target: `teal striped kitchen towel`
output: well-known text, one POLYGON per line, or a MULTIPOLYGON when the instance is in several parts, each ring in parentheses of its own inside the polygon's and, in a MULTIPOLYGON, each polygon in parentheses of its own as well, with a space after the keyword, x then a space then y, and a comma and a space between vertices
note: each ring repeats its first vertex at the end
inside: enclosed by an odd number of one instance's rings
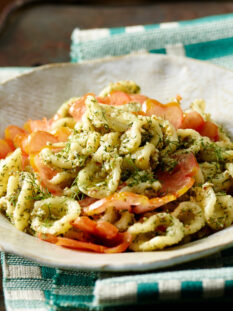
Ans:
POLYGON ((193 20, 176 22, 146 25, 139 25, 126 27, 93 29, 83 30, 77 28, 72 32, 71 59, 72 62, 79 62, 109 56, 117 56, 144 51, 151 53, 156 53, 188 57, 211 62, 232 69, 233 67, 233 14, 225 14, 227 15, 211 16, 193 20))
MULTIPOLYGON (((142 306, 148 307, 170 303, 201 302, 211 302, 220 303, 222 307, 224 302, 233 302, 233 249, 228 249, 211 256, 173 267, 149 272, 108 273, 88 271, 73 271, 43 266, 18 256, 2 252, 1 257, 3 276, 3 287, 6 310, 11 311, 15 310, 20 311, 30 310, 41 311, 66 311, 79 310, 108 311, 141 310, 142 306)), ((141 52, 169 54, 190 57, 210 62, 233 69, 233 14, 207 17, 197 20, 116 28, 84 30, 74 29, 71 40, 71 62, 79 62, 109 56, 115 56, 141 52)), ((12 77, 31 68, 1 68, 0 73, 0 79, 5 80, 7 76, 12 77)))

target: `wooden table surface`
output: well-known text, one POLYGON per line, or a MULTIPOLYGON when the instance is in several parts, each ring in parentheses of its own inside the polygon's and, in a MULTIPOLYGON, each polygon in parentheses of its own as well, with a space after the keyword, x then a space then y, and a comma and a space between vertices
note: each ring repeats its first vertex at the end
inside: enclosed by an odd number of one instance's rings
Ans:
MULTIPOLYGON (((68 1, 60 1, 0 0, 0 66, 35 66, 43 64, 58 62, 69 62, 70 58, 69 56, 71 39, 70 38, 72 30, 76 27, 83 29, 105 27, 116 27, 143 24, 148 24, 184 20, 219 14, 233 13, 233 1, 147 1, 140 0, 96 1, 68 1), (24 1, 26 4, 22 5, 24 1)), ((2 289, 0 287, 0 311, 5 310, 2 289)))

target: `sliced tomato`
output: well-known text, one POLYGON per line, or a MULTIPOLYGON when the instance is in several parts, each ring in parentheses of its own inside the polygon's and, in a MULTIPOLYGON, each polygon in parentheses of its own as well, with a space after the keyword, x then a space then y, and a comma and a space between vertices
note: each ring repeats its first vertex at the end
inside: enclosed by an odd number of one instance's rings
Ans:
POLYGON ((83 97, 77 100, 77 101, 73 103, 69 110, 70 115, 77 121, 80 121, 82 117, 86 110, 85 99, 85 97, 83 97))
POLYGON ((40 181, 43 187, 47 188, 49 192, 50 192, 55 195, 59 195, 58 196, 62 194, 62 189, 57 185, 52 184, 49 180, 57 174, 57 171, 46 165, 41 161, 39 154, 33 155, 32 153, 29 158, 31 166, 36 173, 38 173, 40 181))
POLYGON ((82 230, 78 230, 74 228, 71 229, 67 232, 64 234, 64 238, 65 237, 81 241, 86 242, 90 242, 95 243, 95 239, 92 236, 86 232, 80 231, 82 230))
POLYGON ((8 139, 4 138, 3 140, 5 140, 8 144, 12 150, 15 150, 15 147, 14 142, 8 139))
POLYGON ((91 93, 87 93, 86 95, 80 98, 72 103, 69 109, 69 113, 77 122, 81 120, 82 117, 86 110, 86 108, 85 101, 87 96, 90 95, 95 97, 95 94, 91 93))
POLYGON ((3 159, 10 153, 14 150, 10 144, 5 140, 4 139, 0 139, 0 159, 3 159))
POLYGON ((106 239, 113 239, 118 234, 118 230, 117 227, 108 222, 103 221, 99 222, 96 222, 92 220, 86 216, 82 216, 77 218, 73 223, 72 221, 72 226, 83 231, 98 237, 106 239))
POLYGON ((118 231, 119 231, 117 227, 110 223, 105 221, 100 221, 96 223, 98 224, 97 225, 96 229, 97 231, 99 236, 103 238, 109 240, 107 239, 112 239, 116 237, 118 235, 118 231))
POLYGON ((144 95, 140 94, 129 94, 122 91, 112 91, 108 96, 102 97, 97 97, 97 100, 101 103, 108 105, 118 106, 126 104, 130 102, 139 102, 141 105, 147 98, 149 98, 144 95))
POLYGON ((43 120, 29 120, 24 124, 24 128, 27 132, 31 133, 35 131, 49 131, 51 128, 51 121, 46 119, 46 118, 41 119, 43 120))
POLYGON ((140 94, 130 94, 130 97, 131 101, 138 102, 141 104, 143 104, 148 98, 147 96, 140 94))
POLYGON ((202 129, 205 123, 205 121, 201 115, 198 112, 194 111, 190 111, 192 112, 185 113, 184 116, 181 126, 182 129, 192 129, 198 131, 202 129))
POLYGON ((57 241, 57 237, 54 235, 50 234, 46 234, 39 232, 37 235, 38 238, 44 241, 51 243, 56 243, 57 241))
POLYGON ((58 129, 53 132, 53 134, 57 139, 60 142, 66 142, 71 133, 72 132, 70 128, 66 127, 59 127, 58 129))
POLYGON ((160 190, 161 195, 163 195, 171 193, 176 195, 176 198, 184 193, 193 185, 194 181, 193 177, 197 174, 199 167, 195 157, 192 153, 188 153, 190 154, 184 154, 179 157, 176 159, 178 162, 174 169, 171 173, 163 171, 158 173, 158 177, 157 175, 158 180, 162 183, 162 186, 160 190))
POLYGON ((91 251, 99 253, 104 253, 106 249, 106 247, 102 245, 95 244, 90 242, 85 242, 67 238, 63 237, 58 237, 57 240, 56 245, 65 247, 78 250, 91 251))
POLYGON ((126 104, 130 102, 131 100, 131 98, 129 94, 122 91, 112 91, 111 93, 104 97, 97 97, 97 100, 102 103, 107 105, 118 106, 126 104))
POLYGON ((22 134, 18 135, 14 138, 13 142, 16 149, 17 148, 21 148, 21 149, 23 153, 27 153, 25 148, 27 143, 28 134, 26 134, 20 135, 22 134))
POLYGON ((175 128, 179 128, 181 126, 183 119, 183 112, 178 102, 173 102, 166 104, 167 105, 162 104, 156 100, 152 99, 147 99, 142 105, 142 110, 145 114, 146 115, 150 116, 155 115, 159 117, 161 117, 171 122, 171 123, 175 128))
POLYGON ((132 100, 131 99, 130 95, 124 92, 120 91, 114 91, 110 93, 109 96, 110 101, 110 105, 117 106, 123 105, 128 103, 132 100))
POLYGON ((118 233, 116 240, 118 240, 116 246, 106 248, 104 251, 104 253, 121 253, 127 250, 129 246, 132 241, 132 237, 130 233, 126 232, 122 232, 124 233, 118 233))
POLYGON ((59 246, 60 246, 72 249, 86 251, 90 251, 98 253, 120 253, 126 251, 132 240, 132 239, 131 235, 127 232, 123 232, 125 233, 118 233, 118 235, 116 239, 115 240, 115 245, 111 247, 108 247, 104 245, 98 244, 92 242, 84 241, 77 240, 76 238, 60 237, 55 236, 50 234, 44 234, 40 233, 38 234, 38 238, 44 241, 55 244, 59 246))
POLYGON ((172 194, 167 195, 162 197, 158 197, 150 199, 146 196, 130 192, 117 192, 112 195, 108 197, 99 200, 84 209, 85 213, 89 215, 99 214, 103 212, 109 207, 114 207, 119 210, 128 210, 134 213, 141 213, 145 211, 153 210, 167 203, 176 199, 176 196, 172 194))
POLYGON ((212 122, 211 121, 207 121, 203 124, 205 125, 199 130, 199 132, 202 136, 206 136, 210 138, 213 141, 218 141, 219 139, 219 133, 218 126, 212 122))
POLYGON ((102 97, 98 96, 95 98, 99 101, 98 102, 103 104, 110 105, 110 97, 108 96, 102 97))
POLYGON ((184 116, 183 121, 180 127, 180 128, 187 129, 193 129, 197 131, 203 136, 209 137, 210 139, 214 141, 218 141, 219 139, 219 133, 218 126, 212 122, 210 121, 205 121, 201 115, 198 112, 194 111, 190 111, 192 112, 185 113, 184 116))
POLYGON ((10 125, 5 128, 5 138, 7 141, 11 141, 14 145, 14 140, 16 137, 17 136, 23 136, 27 134, 25 130, 15 125, 10 125))
POLYGON ((34 132, 33 132, 28 136, 26 141, 24 143, 24 150, 25 150, 27 154, 35 154, 41 151, 48 143, 53 143, 51 144, 58 142, 58 138, 56 137, 52 134, 48 132, 42 131, 36 131, 34 132))
POLYGON ((72 249, 80 250, 91 251, 99 253, 104 253, 104 252, 106 248, 105 246, 95 244, 90 242, 86 242, 80 241, 74 239, 63 237, 59 237, 49 234, 43 234, 39 233, 38 236, 41 240, 61 246, 72 249))
POLYGON ((88 217, 86 216, 81 216, 83 217, 78 217, 76 220, 71 223, 73 227, 74 227, 83 231, 93 234, 95 234, 96 227, 96 223, 88 217))

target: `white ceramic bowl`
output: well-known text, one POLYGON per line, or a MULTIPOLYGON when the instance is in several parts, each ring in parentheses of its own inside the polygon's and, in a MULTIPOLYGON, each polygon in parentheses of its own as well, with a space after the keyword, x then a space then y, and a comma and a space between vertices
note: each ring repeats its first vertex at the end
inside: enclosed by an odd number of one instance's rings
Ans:
MULTIPOLYGON (((171 57, 160 55, 142 54, 115 58, 110 58, 78 64, 59 64, 43 66, 4 83, 0 85, 0 132, 3 133, 4 128, 9 124, 15 124, 21 126, 28 119, 38 119, 45 116, 51 117, 62 103, 69 98, 91 92, 97 93, 110 82, 129 79, 136 81, 141 87, 143 93, 162 102, 166 102, 178 94, 182 96, 183 108, 187 108, 194 99, 199 98, 205 99, 207 105, 206 109, 218 123, 223 125, 233 137, 232 115, 233 109, 233 72, 213 65, 181 57, 171 57)), ((233 230, 232 226, 210 236, 194 242, 160 251, 141 253, 102 254, 74 251, 59 247, 39 240, 29 235, 19 231, 0 214, 0 245, 2 250, 20 255, 45 265, 73 269, 82 269, 108 271, 143 271, 170 266, 212 254, 220 250, 233 245, 233 230)))

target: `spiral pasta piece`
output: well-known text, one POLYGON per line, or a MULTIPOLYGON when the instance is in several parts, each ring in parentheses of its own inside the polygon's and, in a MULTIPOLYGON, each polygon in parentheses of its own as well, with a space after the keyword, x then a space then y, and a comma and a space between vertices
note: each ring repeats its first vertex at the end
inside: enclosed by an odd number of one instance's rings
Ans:
POLYGON ((128 228, 128 232, 133 236, 133 242, 131 243, 129 248, 134 251, 151 251, 161 249, 176 244, 181 241, 184 236, 184 227, 182 223, 176 218, 170 214, 162 212, 152 216, 147 219, 142 223, 136 223, 128 228))
POLYGON ((7 185, 9 177, 15 172, 23 170, 22 169, 22 153, 20 147, 13 152, 13 153, 8 156, 3 160, 0 160, 0 197, 4 195, 6 193, 7 189, 7 185))
POLYGON ((203 208, 205 219, 208 225, 214 230, 220 230, 224 228, 229 226, 232 223, 233 219, 233 201, 231 196, 229 195, 223 195, 220 193, 215 193, 211 184, 205 184, 202 188, 201 195, 202 199, 201 203, 203 208))
POLYGON ((163 133, 164 148, 162 149, 160 153, 162 157, 166 157, 167 155, 171 154, 176 151, 177 147, 179 142, 177 132, 175 128, 169 121, 165 120, 161 120, 161 125, 163 133))
POLYGON ((107 131, 109 130, 117 132, 124 132, 131 127, 132 123, 137 120, 137 116, 133 113, 124 111, 124 109, 115 107, 114 106, 106 105, 99 103, 95 97, 88 95, 85 102, 87 109, 86 115, 92 123, 95 128, 107 131))
POLYGON ((98 163, 93 160, 91 161, 78 173, 77 182, 78 187, 82 192, 91 197, 100 199, 106 197, 115 192, 118 186, 121 174, 121 166, 122 160, 121 156, 116 158, 112 158, 110 161, 106 161, 101 164, 98 163))
POLYGON ((126 154, 131 153, 137 150, 140 145, 141 141, 141 124, 139 120, 135 120, 137 121, 134 121, 131 128, 124 133, 121 137, 121 144, 119 150, 121 155, 122 154, 126 154))
POLYGON ((32 187, 30 173, 24 173, 24 176, 20 192, 17 201, 13 214, 13 222, 17 229, 22 230, 24 230, 28 225, 28 221, 30 218, 34 200, 33 199, 33 189, 32 187))
POLYGON ((151 168, 150 167, 152 162, 157 165, 159 152, 158 151, 152 143, 147 142, 144 146, 138 148, 132 155, 132 159, 134 159, 135 164, 138 168, 143 170, 151 168))
POLYGON ((81 210, 80 206, 76 200, 63 196, 59 197, 53 197, 38 201, 35 202, 33 211, 32 212, 32 217, 31 228, 36 232, 40 233, 56 235, 65 233, 72 227, 71 222, 75 220, 79 215, 81 210))
POLYGON ((177 132, 178 137, 181 144, 182 145, 184 145, 183 149, 179 151, 180 153, 185 152, 193 152, 191 153, 196 154, 200 151, 202 143, 202 138, 200 134, 196 131, 192 129, 178 129, 177 132))
POLYGON ((34 200, 33 199, 34 194, 34 190, 32 186, 32 175, 26 172, 22 172, 24 173, 12 175, 8 180, 7 188, 7 192, 6 196, 0 199, 0 207, 5 209, 7 215, 15 226, 18 229, 22 231, 28 227, 34 200))
POLYGON ((118 211, 113 207, 111 207, 111 206, 107 208, 103 215, 100 216, 99 220, 109 222, 113 224, 117 227, 119 231, 127 231, 128 227, 134 223, 135 221, 135 219, 134 214, 126 210, 118 211))
POLYGON ((174 138, 176 141, 176 134, 173 130, 173 129, 172 125, 171 127, 168 121, 161 120, 159 117, 154 116, 154 115, 150 117, 146 116, 140 116, 139 114, 138 118, 141 122, 141 129, 142 145, 146 142, 153 144, 153 145, 158 148, 162 147, 163 135, 171 135, 173 140, 174 138))
POLYGON ((185 236, 190 235, 200 230, 205 225, 205 221, 202 209, 197 203, 189 201, 185 201, 187 202, 181 202, 172 213, 173 216, 177 218, 183 223, 184 227, 184 234, 185 236))

